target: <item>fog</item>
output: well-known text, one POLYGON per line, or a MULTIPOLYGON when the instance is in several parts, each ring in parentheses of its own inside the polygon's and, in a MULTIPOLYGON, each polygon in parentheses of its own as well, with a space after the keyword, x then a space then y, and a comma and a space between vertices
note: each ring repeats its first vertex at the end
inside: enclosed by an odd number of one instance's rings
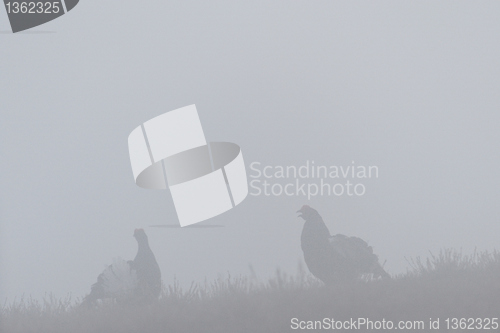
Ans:
MULTIPOLYGON (((32 30, 48 33, 0 34, 1 193, 0 250, 0 301, 9 303, 23 295, 38 298, 46 295, 81 297, 88 293, 98 274, 117 256, 132 260, 138 248, 132 236, 135 228, 145 229, 167 285, 177 280, 183 286, 222 276, 255 273, 258 279, 267 279, 278 267, 293 274, 302 258, 300 235, 303 223, 295 212, 305 203, 318 210, 332 234, 355 235, 369 241, 390 274, 404 273, 408 265, 406 258, 423 257, 442 248, 456 248, 466 252, 499 248, 500 220, 499 196, 500 54, 500 2, 431 1, 244 1, 148 1, 85 1, 59 19, 32 30), (240 145, 251 182, 250 163, 300 167, 308 161, 327 166, 378 166, 378 177, 362 180, 366 187, 365 195, 282 196, 249 195, 238 207, 200 224, 224 226, 215 228, 159 228, 150 226, 179 224, 169 191, 143 190, 134 183, 127 147, 128 134, 142 123, 165 112, 195 103, 208 141, 229 141, 240 145)), ((0 31, 10 30, 5 11, 0 9, 0 31)), ((286 185, 289 180, 273 180, 286 185)))

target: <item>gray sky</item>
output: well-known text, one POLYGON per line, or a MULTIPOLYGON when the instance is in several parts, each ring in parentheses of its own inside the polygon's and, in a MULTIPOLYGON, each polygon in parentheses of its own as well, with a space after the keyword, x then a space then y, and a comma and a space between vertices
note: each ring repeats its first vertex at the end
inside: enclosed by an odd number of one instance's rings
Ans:
MULTIPOLYGON (((499 248, 500 220, 499 198, 500 52, 500 3, 495 1, 237 1, 83 1, 65 16, 30 31, 55 32, 32 34, 0 34, 0 80, 1 144, 0 299, 45 294, 83 296, 107 263, 117 256, 132 260, 137 250, 132 230, 144 226, 167 285, 176 277, 183 285, 224 274, 248 274, 251 263, 260 279, 270 276, 277 267, 293 273, 302 257, 299 238, 303 222, 294 213, 306 202, 321 213, 331 232, 359 236, 370 242, 390 273, 405 272, 405 257, 425 256, 447 246, 468 251, 499 248), (128 155, 127 136, 136 126, 160 114, 195 102, 208 141, 231 141, 241 146, 246 165, 258 160, 263 165, 303 165, 308 159, 324 165, 378 165, 380 178, 367 182, 367 193, 361 197, 317 197, 308 202, 305 197, 248 197, 239 207, 204 223, 225 225, 214 229, 154 229, 148 225, 178 223, 169 191, 143 190, 134 184, 128 155)), ((0 10, 0 30, 10 30, 4 8, 0 10)))

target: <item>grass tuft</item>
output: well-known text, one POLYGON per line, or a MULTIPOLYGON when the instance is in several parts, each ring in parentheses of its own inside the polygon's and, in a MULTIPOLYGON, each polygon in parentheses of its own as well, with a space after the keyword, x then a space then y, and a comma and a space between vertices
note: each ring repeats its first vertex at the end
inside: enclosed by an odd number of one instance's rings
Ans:
POLYGON ((443 250, 437 255, 430 254, 425 260, 418 258, 409 260, 410 267, 408 271, 389 280, 372 280, 368 279, 326 287, 303 269, 292 276, 277 270, 273 278, 265 282, 258 282, 255 277, 230 276, 199 284, 194 284, 184 291, 176 280, 172 285, 164 286, 161 297, 153 304, 123 304, 107 301, 90 308, 79 306, 79 300, 72 300, 69 296, 64 299, 56 299, 49 294, 41 301, 22 297, 19 301, 0 307, 0 332, 5 333, 107 332, 163 332, 293 332, 290 326, 292 317, 301 320, 322 320, 327 317, 342 320, 364 317, 373 320, 421 320, 426 322, 431 318, 440 318, 442 322, 447 318, 500 318, 500 254, 496 251, 465 255, 461 251, 443 250))

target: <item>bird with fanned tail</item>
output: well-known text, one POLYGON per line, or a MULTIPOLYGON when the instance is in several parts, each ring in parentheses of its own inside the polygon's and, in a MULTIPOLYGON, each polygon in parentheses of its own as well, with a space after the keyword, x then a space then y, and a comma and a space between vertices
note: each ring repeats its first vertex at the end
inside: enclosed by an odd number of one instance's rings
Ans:
POLYGON ((359 238, 355 237, 350 237, 339 234, 332 236, 319 213, 308 205, 304 205, 298 212, 305 221, 301 236, 301 245, 304 255, 305 262, 310 272, 316 277, 328 285, 340 282, 354 281, 364 275, 371 275, 376 278, 390 278, 389 274, 385 271, 378 261, 378 257, 373 253, 373 249, 366 242, 359 238))
POLYGON ((134 236, 138 244, 138 251, 134 261, 126 261, 120 258, 115 258, 112 264, 107 267, 97 278, 97 282, 92 285, 90 294, 84 298, 83 303, 87 305, 95 303, 98 299, 112 299, 125 302, 130 301, 149 301, 157 299, 161 290, 161 272, 155 257, 149 245, 148 238, 143 229, 135 229, 134 236))

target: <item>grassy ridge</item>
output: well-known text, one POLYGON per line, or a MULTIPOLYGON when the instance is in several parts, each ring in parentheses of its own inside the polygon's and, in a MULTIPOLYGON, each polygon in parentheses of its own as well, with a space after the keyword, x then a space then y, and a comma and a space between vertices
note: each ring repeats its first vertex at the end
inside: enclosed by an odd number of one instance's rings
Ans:
POLYGON ((396 276, 392 280, 363 281, 327 287, 305 273, 289 276, 277 272, 275 277, 265 283, 254 282, 244 277, 219 279, 211 283, 198 286, 193 285, 189 290, 181 290, 176 284, 165 288, 159 301, 154 304, 118 304, 110 302, 100 304, 93 309, 72 305, 71 299, 60 300, 48 299, 42 302, 25 300, 0 308, 0 333, 23 332, 51 333, 68 332, 235 332, 293 332, 290 319, 306 320, 322 320, 327 317, 342 320, 363 317, 375 321, 384 319, 396 322, 403 320, 421 320, 428 324, 429 318, 440 318, 440 331, 445 331, 443 321, 447 318, 500 318, 500 256, 499 252, 464 255, 455 251, 447 250, 425 260, 417 259, 410 261, 411 267, 407 273, 396 276))

